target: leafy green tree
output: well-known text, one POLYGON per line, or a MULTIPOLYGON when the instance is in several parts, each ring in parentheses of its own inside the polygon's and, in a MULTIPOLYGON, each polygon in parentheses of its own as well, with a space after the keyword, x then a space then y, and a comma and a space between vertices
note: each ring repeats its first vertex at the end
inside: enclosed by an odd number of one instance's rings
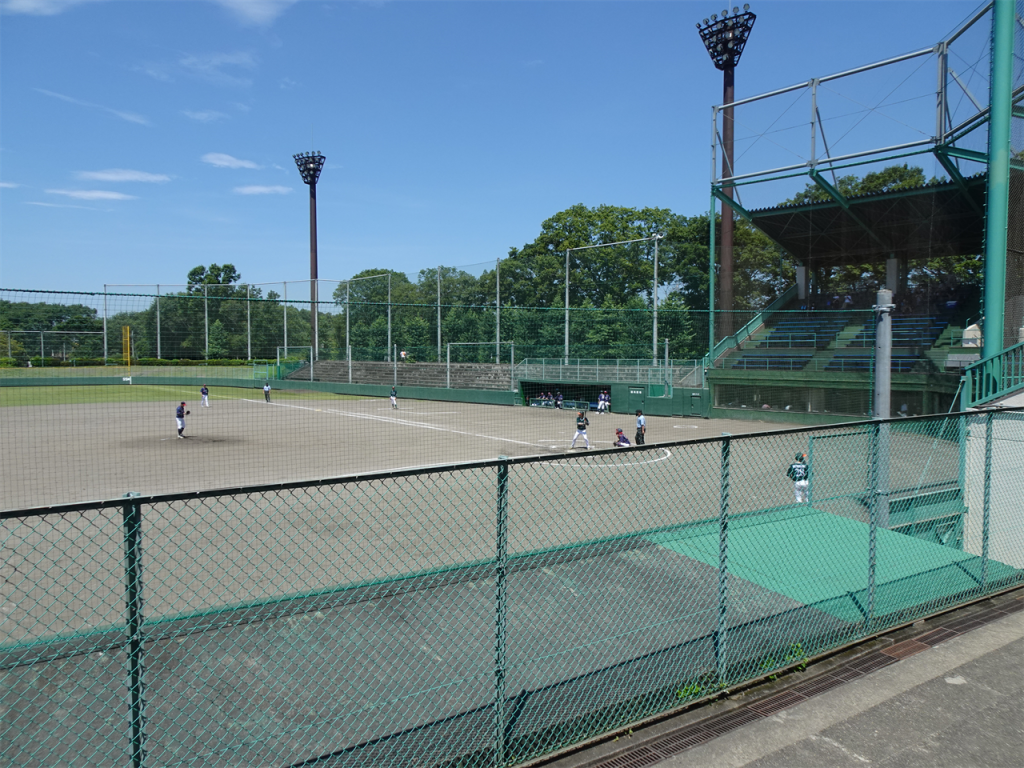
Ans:
POLYGON ((209 357, 215 359, 229 358, 231 353, 228 334, 221 319, 217 319, 212 324, 209 331, 209 357))

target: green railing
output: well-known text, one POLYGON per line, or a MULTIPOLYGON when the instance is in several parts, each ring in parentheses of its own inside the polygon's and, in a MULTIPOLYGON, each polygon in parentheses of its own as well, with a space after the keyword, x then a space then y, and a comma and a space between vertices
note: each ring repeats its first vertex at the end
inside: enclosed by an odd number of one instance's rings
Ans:
POLYGON ((996 355, 980 360, 964 369, 963 378, 962 408, 966 409, 986 404, 1024 389, 1024 343, 1018 343, 996 355))
POLYGON ((217 492, 140 496, 0 513, 4 630, 0 658, 6 713, 0 727, 4 765, 118 766, 405 765, 510 766, 706 699, 868 636, 1024 583, 1024 538, 1018 488, 1024 415, 1007 411, 794 430, 543 458, 507 459, 217 492), (785 471, 794 452, 810 452, 810 503, 796 503, 785 471))

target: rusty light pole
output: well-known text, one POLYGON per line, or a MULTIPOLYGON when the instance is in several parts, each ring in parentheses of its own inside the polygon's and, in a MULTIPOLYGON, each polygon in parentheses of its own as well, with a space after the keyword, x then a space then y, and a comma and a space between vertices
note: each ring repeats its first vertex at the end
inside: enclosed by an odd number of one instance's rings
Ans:
POLYGON ((318 358, 319 343, 318 336, 318 268, 316 202, 316 185, 326 158, 319 151, 292 155, 304 183, 309 186, 310 196, 310 270, 311 332, 312 358, 311 363, 318 358))
MULTIPOLYGON (((734 126, 733 108, 726 106, 734 102, 734 69, 738 63, 756 18, 755 14, 749 11, 749 4, 744 4, 742 14, 738 7, 734 7, 730 16, 728 9, 721 11, 721 19, 717 13, 697 24, 700 35, 717 69, 723 71, 724 78, 723 97, 723 112, 721 143, 723 149, 722 178, 727 179, 735 175, 733 164, 734 126)), ((733 284, 734 261, 733 256, 733 210, 723 204, 721 234, 720 306, 726 313, 723 318, 722 335, 727 336, 732 334, 733 284)), ((733 187, 731 182, 722 182, 722 193, 731 200, 733 196, 733 187)))

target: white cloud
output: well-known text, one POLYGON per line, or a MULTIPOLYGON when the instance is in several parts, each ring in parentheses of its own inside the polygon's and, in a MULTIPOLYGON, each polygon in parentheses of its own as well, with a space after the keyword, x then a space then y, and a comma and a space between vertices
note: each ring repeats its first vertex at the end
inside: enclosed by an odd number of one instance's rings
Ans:
POLYGON ((170 181, 170 176, 126 169, 109 169, 100 171, 82 171, 77 173, 76 177, 83 180, 114 182, 141 182, 156 183, 170 181))
POLYGON ((11 182, 0 182, 0 188, 16 188, 20 186, 19 184, 11 182))
POLYGON ((291 188, 282 186, 260 186, 255 185, 251 186, 243 186, 234 188, 234 192, 238 194, 247 195, 285 194, 289 194, 293 191, 291 188))
POLYGON ((25 204, 43 207, 60 208, 91 210, 99 210, 89 206, 71 205, 29 201, 25 204))
POLYGON ((97 109, 107 112, 127 121, 143 125, 149 125, 149 121, 143 116, 133 113, 118 110, 78 99, 54 92, 39 88, 36 88, 37 91, 51 97, 76 105, 92 109, 97 109))
POLYGON ((179 61, 180 65, 192 74, 217 85, 240 87, 252 85, 251 79, 230 74, 224 69, 234 67, 250 70, 254 69, 257 63, 250 53, 239 52, 237 53, 227 53, 187 56, 179 61))
POLYGON ((226 118, 226 114, 213 110, 199 111, 197 112, 185 110, 183 114, 193 120, 206 123, 209 122, 214 122, 226 118))
POLYGON ((165 65, 161 64, 145 64, 141 65, 135 65, 131 67, 132 71, 141 72, 152 78, 162 82, 173 82, 173 78, 166 70, 165 65))
POLYGON ((261 167, 252 161, 239 159, 229 155, 220 153, 208 153, 201 157, 202 161, 215 166, 236 169, 241 168, 258 169, 261 167))
POLYGON ((121 193, 102 190, 71 190, 49 189, 47 193, 67 196, 75 199, 88 200, 126 200, 137 199, 133 196, 121 193))
POLYGON ((268 25, 274 21, 277 17, 298 0, 214 0, 234 14, 238 19, 247 24, 268 25))
POLYGON ((87 2, 93 2, 97 0, 0 0, 0 12, 12 14, 45 15, 57 15, 69 7, 87 2))

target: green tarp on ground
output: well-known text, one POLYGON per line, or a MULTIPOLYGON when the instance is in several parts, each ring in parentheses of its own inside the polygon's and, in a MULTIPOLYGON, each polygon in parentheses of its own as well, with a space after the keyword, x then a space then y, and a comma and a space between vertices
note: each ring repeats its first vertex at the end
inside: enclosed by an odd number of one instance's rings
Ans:
MULTIPOLYGON (((869 573, 870 527, 863 522, 823 512, 807 507, 793 507, 729 521, 727 563, 730 574, 847 621, 857 622, 865 618, 869 573)), ((959 550, 880 528, 876 540, 875 618, 979 588, 982 580, 982 558, 959 550)), ((651 536, 654 543, 714 567, 718 567, 720 543, 717 521, 705 525, 651 536)), ((990 559, 986 579, 991 583, 1013 575, 1015 569, 990 559)))

